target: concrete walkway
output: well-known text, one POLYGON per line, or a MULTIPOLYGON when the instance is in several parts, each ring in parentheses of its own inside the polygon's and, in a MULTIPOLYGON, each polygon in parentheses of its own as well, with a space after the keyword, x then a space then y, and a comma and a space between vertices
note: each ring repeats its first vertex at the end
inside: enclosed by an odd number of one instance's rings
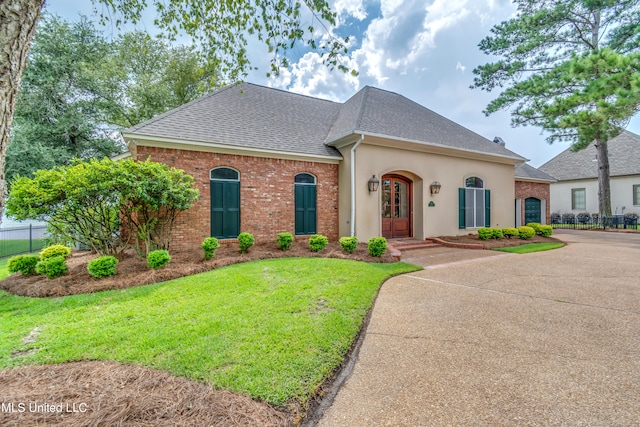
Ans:
POLYGON ((459 250, 448 259, 453 263, 438 262, 423 253, 412 258, 425 257, 426 270, 394 278, 383 284, 353 370, 317 425, 324 427, 360 426, 640 426, 640 235, 593 232, 562 232, 554 235, 568 243, 567 247, 552 251, 523 255, 477 251, 475 255, 459 250))

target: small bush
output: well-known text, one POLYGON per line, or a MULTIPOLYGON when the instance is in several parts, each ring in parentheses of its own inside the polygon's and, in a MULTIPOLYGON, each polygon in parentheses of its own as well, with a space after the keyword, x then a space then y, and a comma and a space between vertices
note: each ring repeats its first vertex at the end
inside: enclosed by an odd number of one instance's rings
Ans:
POLYGON ((50 279, 62 276, 66 274, 68 270, 68 266, 64 256, 59 255, 57 256, 52 256, 44 259, 37 263, 36 268, 36 272, 39 274, 44 275, 50 279))
POLYGON ((204 239, 204 240, 201 246, 204 252, 204 257, 206 261, 215 257, 215 251, 220 247, 219 242, 217 238, 213 237, 208 237, 204 239))
POLYGON ((69 247, 62 245, 58 244, 47 247, 40 252, 40 260, 45 260, 45 259, 57 256, 61 256, 65 258, 69 257, 71 253, 71 249, 69 247))
POLYGON ((541 224, 539 223, 534 222, 530 222, 530 223, 525 224, 525 226, 530 227, 534 229, 536 234, 540 234, 540 230, 541 224))
POLYGON ((382 256, 386 250, 387 246, 387 240, 383 237, 374 237, 369 240, 368 244, 368 248, 369 254, 373 256, 378 257, 382 256))
POLYGON ((113 256, 101 256, 90 261, 87 266, 87 269, 90 275, 95 278, 99 278, 111 276, 115 275, 117 271, 116 267, 118 263, 118 259, 113 256))
POLYGON ((492 238, 495 239, 499 239, 503 237, 503 234, 502 229, 498 228, 491 228, 492 234, 492 238))
POLYGON ((526 239, 530 239, 535 236, 535 231, 532 227, 526 226, 520 226, 522 227, 518 227, 518 231, 519 235, 520 238, 526 240, 526 239))
POLYGON ((544 237, 549 237, 553 234, 553 230, 552 226, 548 225, 540 225, 539 230, 540 230, 538 234, 544 237))
POLYGON ((577 222, 581 224, 585 224, 591 222, 592 218, 590 214, 586 212, 581 212, 576 215, 577 222))
POLYGON ((314 252, 318 252, 325 248, 328 244, 328 238, 323 235, 318 234, 310 236, 309 241, 309 248, 314 252))
POLYGON ((488 228, 479 228, 478 231, 478 237, 482 240, 486 240, 490 238, 492 238, 493 234, 492 229, 488 228))
POLYGON ((352 254, 355 250, 357 248, 358 240, 356 236, 351 236, 353 237, 340 237, 339 242, 344 251, 350 254, 352 254))
POLYGON ((148 267, 154 269, 158 269, 163 267, 167 265, 171 259, 170 253, 166 250, 156 250, 150 252, 147 257, 147 261, 148 267))
POLYGON ((239 245, 241 254, 242 253, 246 253, 250 247, 252 247, 255 243, 254 237, 251 233, 245 232, 241 232, 238 236, 239 245))
POLYGON ((20 272, 23 275, 36 275, 36 266, 39 261, 39 257, 36 255, 19 255, 12 257, 8 260, 7 267, 9 272, 12 273, 20 272))
POLYGON ((503 236, 510 239, 512 237, 517 237, 519 234, 518 230, 516 228, 512 228, 508 227, 509 228, 503 228, 502 230, 503 236))
POLYGON ((293 244, 294 238, 292 234, 288 232, 278 233, 276 240, 278 246, 281 250, 285 251, 291 248, 292 244, 293 244))

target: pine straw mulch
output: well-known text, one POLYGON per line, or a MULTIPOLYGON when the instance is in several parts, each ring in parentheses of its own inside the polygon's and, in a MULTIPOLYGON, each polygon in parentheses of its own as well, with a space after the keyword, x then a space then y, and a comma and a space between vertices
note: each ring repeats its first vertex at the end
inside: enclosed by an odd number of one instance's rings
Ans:
POLYGON ((254 401, 248 397, 217 390, 211 386, 171 375, 165 372, 112 362, 86 361, 56 365, 30 366, 0 371, 3 409, 0 413, 0 425, 5 426, 115 426, 254 426, 288 426, 293 424, 292 415, 275 409, 266 404, 254 401), (13 404, 13 413, 7 404, 13 404))
POLYGON ((74 252, 67 261, 69 268, 67 275, 54 279, 49 279, 43 276, 25 276, 14 274, 0 281, 0 288, 13 294, 32 297, 55 297, 117 289, 122 289, 170 280, 241 262, 274 258, 297 257, 323 257, 348 259, 371 262, 396 262, 388 250, 382 257, 373 257, 369 255, 366 243, 360 243, 353 254, 345 254, 338 242, 333 242, 317 254, 311 251, 306 240, 295 241, 288 251, 279 250, 274 242, 268 243, 258 243, 245 254, 240 253, 236 242, 223 243, 215 254, 215 258, 207 261, 203 260, 203 252, 200 248, 171 253, 172 259, 166 267, 158 270, 147 268, 146 259, 138 257, 131 250, 120 255, 116 276, 98 279, 91 277, 87 271, 87 263, 98 255, 87 252, 74 252))
MULTIPOLYGON (((257 402, 248 397, 214 389, 211 385, 196 382, 152 369, 113 362, 84 361, 57 365, 29 366, 0 371, 1 403, 6 405, 0 413, 0 425, 15 426, 37 425, 62 426, 286 426, 297 424, 304 416, 304 409, 294 403, 278 410, 263 402, 257 402), (12 404, 15 411, 20 411, 20 403, 24 404, 24 412, 8 412, 6 404, 12 404), (36 406, 46 404, 51 410, 47 412, 36 406), (84 409, 86 412, 65 412, 68 407, 70 411, 84 409), (57 412, 59 403, 63 412, 57 412)), ((40 276, 24 276, 13 274, 0 282, 0 288, 15 294, 33 297, 55 297, 113 289, 121 289, 164 281, 193 274, 236 263, 261 259, 291 257, 330 257, 375 262, 392 262, 396 261, 388 252, 380 258, 370 257, 366 244, 360 244, 353 255, 346 254, 337 243, 331 243, 319 253, 310 252, 307 241, 296 241, 289 251, 277 250, 275 243, 258 243, 245 254, 240 254, 237 243, 222 244, 213 260, 204 261, 201 249, 172 253, 172 260, 165 268, 155 271, 148 268, 145 261, 130 252, 121 255, 117 268, 118 274, 112 278, 94 279, 87 273, 86 264, 97 255, 86 252, 76 252, 68 259, 69 273, 63 277, 51 280, 40 276)))
POLYGON ((552 237, 544 237, 537 235, 530 239, 524 240, 517 237, 496 239, 480 240, 477 234, 466 234, 468 235, 456 236, 442 236, 438 238, 448 242, 462 244, 478 244, 482 245, 484 249, 491 249, 496 248, 516 246, 533 243, 564 243, 561 241, 552 237))

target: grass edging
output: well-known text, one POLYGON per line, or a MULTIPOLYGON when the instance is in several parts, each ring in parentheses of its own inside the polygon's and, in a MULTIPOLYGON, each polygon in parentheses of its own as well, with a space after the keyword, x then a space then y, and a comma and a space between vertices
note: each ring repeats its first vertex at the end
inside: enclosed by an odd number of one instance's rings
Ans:
POLYGON ((516 246, 497 248, 493 248, 493 250, 499 251, 519 254, 523 254, 544 251, 556 249, 566 246, 564 243, 532 243, 516 246))

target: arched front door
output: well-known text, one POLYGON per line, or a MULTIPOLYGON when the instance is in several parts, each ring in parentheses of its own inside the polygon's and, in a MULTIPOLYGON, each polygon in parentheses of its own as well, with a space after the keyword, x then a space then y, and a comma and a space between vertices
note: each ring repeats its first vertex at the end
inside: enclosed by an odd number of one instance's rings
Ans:
POLYGON ((541 223, 541 201, 536 198, 532 197, 525 199, 525 224, 533 222, 537 223, 541 223))
POLYGON ((406 178, 398 175, 386 175, 382 177, 382 235, 386 238, 395 238, 412 237, 412 232, 411 202, 412 198, 412 182, 406 178))

